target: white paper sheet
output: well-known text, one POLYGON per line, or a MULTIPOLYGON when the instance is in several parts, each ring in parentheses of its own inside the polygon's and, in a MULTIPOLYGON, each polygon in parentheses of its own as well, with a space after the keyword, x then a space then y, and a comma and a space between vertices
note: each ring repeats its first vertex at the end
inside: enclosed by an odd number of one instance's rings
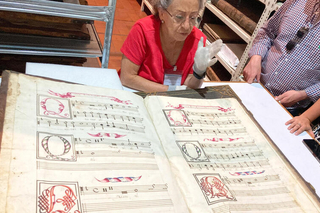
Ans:
POLYGON ((117 89, 122 89, 122 85, 116 70, 114 69, 95 68, 87 67, 74 66, 39 63, 35 63, 27 62, 26 67, 26 74, 27 74, 61 80, 69 82, 77 83, 92 86, 108 88, 117 89))
POLYGON ((320 183, 319 179, 320 175, 320 164, 302 142, 303 139, 312 139, 306 132, 304 132, 298 136, 296 136, 290 133, 285 125, 286 122, 292 118, 291 116, 259 83, 247 84, 248 83, 224 82, 204 82, 203 87, 208 86, 214 86, 229 85, 240 98, 246 107, 252 114, 265 131, 286 157, 306 181, 310 183, 315 189, 318 196, 320 197, 320 183))

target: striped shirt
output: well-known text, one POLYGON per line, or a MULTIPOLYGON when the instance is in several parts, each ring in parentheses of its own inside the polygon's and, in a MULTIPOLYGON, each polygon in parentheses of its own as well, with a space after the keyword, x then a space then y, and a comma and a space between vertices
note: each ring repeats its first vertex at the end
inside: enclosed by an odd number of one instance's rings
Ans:
POLYGON ((319 8, 314 9, 317 4, 320 0, 287 0, 271 18, 260 28, 258 33, 249 52, 249 57, 256 55, 262 56, 262 60, 261 81, 270 92, 275 96, 280 95, 289 90, 304 90, 309 98, 299 102, 293 106, 294 108, 301 107, 306 107, 312 101, 314 102, 320 98, 320 23, 318 17, 314 15, 319 8), (301 27, 309 27, 309 31, 299 40, 296 34, 301 27), (286 48, 287 43, 294 38, 298 41, 292 50, 288 51, 286 48))

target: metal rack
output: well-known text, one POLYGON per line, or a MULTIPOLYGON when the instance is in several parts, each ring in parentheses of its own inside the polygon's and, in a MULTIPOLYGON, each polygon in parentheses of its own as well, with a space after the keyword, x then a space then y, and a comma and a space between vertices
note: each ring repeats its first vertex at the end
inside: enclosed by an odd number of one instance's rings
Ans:
POLYGON ((152 14, 155 14, 155 12, 152 5, 151 4, 148 0, 142 0, 141 5, 141 11, 144 11, 144 6, 148 6, 147 7, 152 14))
POLYGON ((239 61, 238 65, 235 69, 228 65, 222 58, 218 57, 217 57, 219 61, 231 75, 232 76, 230 80, 233 81, 240 81, 242 80, 241 75, 242 71, 245 66, 248 59, 248 53, 252 45, 252 42, 257 34, 257 33, 259 29, 269 17, 271 12, 277 10, 280 6, 281 5, 277 4, 277 0, 258 0, 264 4, 265 4, 265 8, 263 12, 260 17, 260 18, 252 35, 250 35, 244 30, 235 22, 232 20, 226 15, 216 7, 209 2, 207 2, 205 7, 210 11, 232 30, 247 43, 247 45, 239 61))
POLYGON ((105 38, 103 48, 100 43, 99 39, 92 24, 86 24, 91 38, 89 41, 83 40, 68 39, 39 36, 24 35, 0 33, 0 53, 32 55, 82 57, 102 57, 102 68, 107 68, 108 66, 111 43, 111 39, 115 12, 116 0, 109 0, 108 6, 94 6, 82 5, 73 3, 69 0, 64 0, 64 2, 59 2, 44 0, 0 0, 0 10, 6 11, 30 13, 44 15, 63 17, 90 20, 96 20, 106 22, 105 38))

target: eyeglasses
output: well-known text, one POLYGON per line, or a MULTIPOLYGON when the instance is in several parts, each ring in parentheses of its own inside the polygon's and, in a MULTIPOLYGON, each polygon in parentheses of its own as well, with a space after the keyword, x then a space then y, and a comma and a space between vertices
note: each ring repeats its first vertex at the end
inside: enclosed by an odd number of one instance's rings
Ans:
MULTIPOLYGON (((309 27, 304 26, 306 27, 301 27, 298 31, 294 39, 292 39, 287 43, 286 48, 289 51, 291 51, 301 40, 309 31, 309 27)), ((310 24, 314 23, 315 17, 319 15, 320 3, 320 2, 316 2, 313 8, 312 15, 308 22, 309 26, 311 26, 310 24)))
MULTIPOLYGON (((180 25, 186 21, 186 16, 181 15, 177 14, 178 15, 173 15, 166 10, 168 9, 164 9, 176 23, 180 25)), ((189 16, 189 21, 190 25, 194 26, 199 23, 201 22, 201 18, 200 15, 195 15, 197 16, 189 16)))
POLYGON ((295 38, 290 40, 287 44, 286 47, 287 50, 290 51, 295 47, 297 43, 299 43, 302 38, 308 33, 309 29, 310 28, 305 27, 301 27, 296 34, 295 38))

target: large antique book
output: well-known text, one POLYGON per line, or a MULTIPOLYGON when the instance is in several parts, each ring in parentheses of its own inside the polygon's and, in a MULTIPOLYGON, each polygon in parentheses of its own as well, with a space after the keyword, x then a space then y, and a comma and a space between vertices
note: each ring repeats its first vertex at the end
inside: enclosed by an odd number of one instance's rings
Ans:
MULTIPOLYGON (((3 75, 0 95, 7 97, 1 102, 5 107, 1 141, 0 166, 0 212, 12 213, 51 212, 87 213, 92 212, 130 212, 137 213, 164 212, 195 213, 218 212, 269 212, 320 212, 320 205, 317 197, 255 121, 229 87, 210 88, 206 93, 214 93, 217 98, 211 99, 200 99, 162 96, 158 95, 135 94, 124 91, 59 82, 6 71, 3 75)), ((185 97, 190 97, 191 92, 187 91, 185 97)), ((180 96, 184 93, 175 92, 180 96)), ((202 93, 200 97, 208 94, 202 93)))

